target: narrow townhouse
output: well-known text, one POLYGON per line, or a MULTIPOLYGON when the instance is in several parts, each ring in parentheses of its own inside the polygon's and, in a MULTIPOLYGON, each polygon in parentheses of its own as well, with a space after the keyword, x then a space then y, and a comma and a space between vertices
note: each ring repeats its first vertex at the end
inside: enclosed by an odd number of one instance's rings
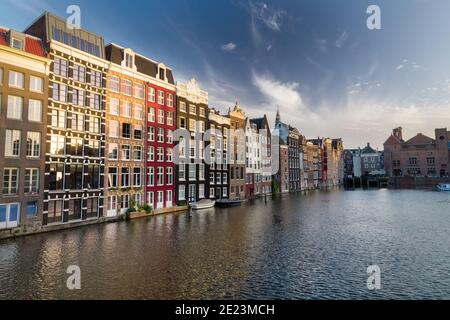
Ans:
POLYGON ((229 109, 228 116, 230 119, 230 128, 231 132, 230 137, 231 141, 230 148, 231 146, 230 159, 230 199, 235 200, 243 200, 245 197, 246 188, 245 179, 246 175, 245 170, 245 123, 246 117, 245 113, 237 102, 231 111, 229 109))

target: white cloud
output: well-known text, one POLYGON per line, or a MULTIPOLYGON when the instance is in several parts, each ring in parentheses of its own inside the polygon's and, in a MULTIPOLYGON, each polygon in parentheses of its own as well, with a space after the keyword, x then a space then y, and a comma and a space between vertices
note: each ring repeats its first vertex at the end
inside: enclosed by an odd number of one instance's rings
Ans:
POLYGON ((266 48, 267 51, 270 51, 272 49, 272 45, 270 44, 268 44, 268 46, 266 48))
POLYGON ((251 13, 252 17, 254 17, 262 22, 270 29, 276 31, 280 31, 283 20, 287 13, 284 10, 271 8, 265 3, 258 3, 254 4, 250 2, 251 13))
POLYGON ((230 52, 235 50, 237 46, 235 43, 231 42, 228 43, 221 46, 221 48, 222 50, 230 52))
POLYGON ((401 64, 397 66, 396 69, 398 71, 404 68, 406 66, 402 64, 401 64))
POLYGON ((348 31, 344 31, 336 41, 336 47, 341 48, 342 48, 345 43, 348 39, 350 34, 349 33, 348 31))

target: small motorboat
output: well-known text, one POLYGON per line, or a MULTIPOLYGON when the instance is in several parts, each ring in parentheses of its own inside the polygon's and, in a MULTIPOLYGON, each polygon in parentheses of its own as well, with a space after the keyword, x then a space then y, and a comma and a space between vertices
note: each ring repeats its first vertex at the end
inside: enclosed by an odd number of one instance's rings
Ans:
POLYGON ((437 185, 437 189, 440 191, 450 191, 450 183, 441 183, 437 185))
POLYGON ((225 199, 221 199, 216 201, 216 206, 221 207, 225 207, 240 206, 242 202, 242 200, 235 200, 225 199))
POLYGON ((196 202, 190 203, 189 205, 192 209, 197 210, 202 209, 206 209, 214 207, 215 203, 215 201, 208 199, 203 199, 196 202))

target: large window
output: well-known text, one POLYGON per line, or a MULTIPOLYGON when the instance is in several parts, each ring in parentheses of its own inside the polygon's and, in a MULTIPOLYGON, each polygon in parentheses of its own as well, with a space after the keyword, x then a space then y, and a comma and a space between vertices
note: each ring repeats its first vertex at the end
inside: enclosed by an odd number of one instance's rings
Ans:
POLYGON ((73 79, 79 82, 85 83, 86 81, 86 69, 84 66, 78 65, 75 64, 73 67, 73 79))
POLYGON ((86 215, 88 219, 98 217, 98 198, 94 197, 87 199, 87 210, 86 215))
POLYGON ((101 108, 101 99, 100 95, 92 93, 90 93, 89 100, 89 107, 98 110, 102 109, 101 108))
POLYGON ((91 133, 100 133, 100 118, 95 117, 91 116, 89 118, 89 124, 88 131, 91 133))
POLYGON ((141 84, 134 84, 134 95, 136 98, 143 99, 144 97, 144 92, 143 85, 141 84))
POLYGON ((71 164, 70 167, 70 175, 67 176, 66 187, 66 188, 75 190, 79 190, 83 189, 83 165, 81 164, 71 164))
POLYGON ((171 167, 167 167, 166 170, 166 181, 167 185, 172 185, 173 183, 173 168, 171 167))
POLYGON ((133 160, 138 161, 142 161, 142 147, 140 146, 133 146, 133 160))
POLYGON ((68 62, 69 61, 58 58, 55 58, 54 60, 53 69, 55 74, 65 77, 67 77, 68 63, 68 62))
POLYGON ((100 169, 99 165, 91 165, 91 164, 87 166, 87 175, 85 175, 86 182, 85 184, 88 189, 96 189, 100 187, 100 169))
POLYGON ((62 190, 63 188, 64 176, 64 164, 60 164, 52 163, 50 166, 48 179, 49 183, 49 189, 54 191, 55 190, 62 190))
POLYGON ((122 137, 125 138, 131 138, 131 124, 125 123, 123 123, 122 126, 122 137))
POLYGON ((178 192, 178 199, 181 201, 186 199, 185 194, 185 185, 179 185, 178 192))
POLYGON ((168 94, 167 97, 167 106, 172 107, 173 107, 173 94, 168 94))
POLYGON ((154 167, 148 167, 147 170, 147 186, 154 186, 155 178, 155 172, 154 167))
POLYGON ((121 148, 122 152, 122 156, 121 159, 124 160, 128 161, 131 160, 131 149, 130 145, 122 145, 121 148))
POLYGON ((3 175, 3 189, 2 193, 5 195, 14 195, 18 193, 18 181, 19 177, 18 176, 19 172, 18 168, 4 168, 3 175))
POLYGON ((43 78, 30 75, 30 91, 39 92, 43 92, 43 78))
POLYGON ((64 129, 66 126, 66 112, 62 110, 58 110, 54 109, 56 110, 52 110, 51 117, 51 125, 52 127, 64 129))
POLYGON ((82 138, 72 138, 74 137, 70 138, 70 155, 75 156, 82 157, 83 155, 83 151, 84 147, 83 140, 82 138))
POLYGON ((148 126, 147 136, 147 140, 152 142, 155 141, 155 127, 150 126, 149 128, 148 126))
POLYGON ((92 70, 91 69, 90 83, 92 86, 101 87, 102 87, 102 73, 98 71, 92 70))
POLYGON ((111 188, 117 188, 118 186, 118 168, 116 167, 112 167, 108 168, 108 187, 111 188))
POLYGON ((110 114, 113 115, 119 115, 119 100, 117 99, 111 99, 110 102, 110 114))
POLYGON ((158 128, 158 142, 163 143, 164 141, 164 129, 162 128, 158 128))
POLYGON ((9 71, 9 85, 10 87, 21 88, 23 89, 24 87, 24 74, 19 72, 14 71, 10 70, 12 71, 9 71))
POLYGON ((66 102, 67 100, 67 86, 63 84, 55 83, 53 83, 53 98, 55 101, 66 102))
POLYGON ((122 92, 123 94, 128 96, 132 96, 132 83, 131 81, 126 79, 122 79, 122 92))
POLYGON ((121 170, 121 186, 122 188, 126 187, 130 187, 130 168, 126 167, 122 167, 121 170))
POLYGON ((151 122, 155 122, 155 115, 156 113, 155 108, 150 107, 148 111, 148 121, 151 122))
POLYGON ((50 224, 55 223, 62 222, 63 208, 63 200, 52 200, 48 202, 48 212, 47 223, 50 224))
POLYGON ((29 194, 35 194, 39 192, 39 169, 37 168, 27 168, 26 170, 25 168, 24 187, 24 193, 29 194))
POLYGON ((119 134, 119 122, 115 120, 110 120, 109 125, 109 137, 116 138, 118 138, 119 134))
POLYGON ((158 90, 158 104, 163 105, 164 105, 164 91, 160 90, 158 90))
POLYGON ((116 92, 120 92, 120 81, 119 77, 115 76, 111 76, 109 80, 109 89, 112 91, 116 92))
POLYGON ((28 133, 27 131, 27 145, 26 156, 36 158, 40 157, 41 133, 39 132, 33 132, 29 131, 28 133))
POLYGON ((63 136, 55 135, 51 135, 50 140, 50 154, 55 155, 64 155, 65 153, 65 137, 63 136))
POLYGON ((142 105, 135 105, 134 110, 134 118, 138 120, 143 120, 143 110, 142 105))
POLYGON ((160 186, 164 185, 164 167, 158 167, 157 170, 157 185, 160 186))
POLYGON ((118 144, 116 143, 109 143, 108 148, 108 159, 111 160, 117 160, 118 158, 118 144))
POLYGON ((7 117, 9 119, 21 120, 22 118, 23 103, 23 99, 22 97, 14 96, 10 96, 12 95, 8 96, 7 117))
POLYGON ((123 102, 122 103, 122 116, 124 117, 131 118, 132 116, 132 106, 130 102, 126 101, 125 101, 123 102))
POLYGON ((42 102, 43 101, 30 99, 29 101, 28 114, 28 120, 34 122, 41 122, 42 120, 42 102))
POLYGON ((141 173, 141 168, 137 167, 133 168, 133 186, 136 187, 140 187, 141 185, 142 176, 141 173))
POLYGON ((71 116, 71 126, 72 130, 80 131, 84 131, 85 130, 84 121, 84 115, 82 114, 72 113, 71 116))
POLYGON ((142 125, 134 125, 134 138, 138 140, 142 140, 142 125))
POLYGON ((149 146, 148 149, 148 156, 147 160, 152 162, 155 161, 155 148, 153 146, 149 146))
POLYGON ((72 104, 80 106, 84 106, 85 104, 85 91, 77 89, 73 89, 72 92, 72 104))
POLYGON ((81 215, 82 209, 81 199, 70 199, 69 202, 69 208, 68 215, 69 221, 75 220, 79 220, 81 219, 81 215))
POLYGON ((99 157, 100 155, 100 141, 98 140, 88 140, 87 143, 87 156, 92 157, 99 157))
POLYGON ((20 130, 16 130, 6 129, 5 140, 5 156, 8 157, 19 157, 20 155, 21 136, 21 132, 20 130))
POLYGON ((160 124, 164 124, 164 110, 158 110, 158 123, 160 124))
POLYGON ((194 164, 189 164, 189 180, 195 180, 196 178, 196 165, 194 164))
POLYGON ((185 174, 185 165, 186 164, 182 163, 179 165, 178 174, 178 178, 179 180, 183 180, 184 181, 186 177, 185 174))
POLYGON ((149 87, 148 90, 148 101, 153 102, 157 101, 156 100, 155 93, 155 89, 151 87, 149 87))

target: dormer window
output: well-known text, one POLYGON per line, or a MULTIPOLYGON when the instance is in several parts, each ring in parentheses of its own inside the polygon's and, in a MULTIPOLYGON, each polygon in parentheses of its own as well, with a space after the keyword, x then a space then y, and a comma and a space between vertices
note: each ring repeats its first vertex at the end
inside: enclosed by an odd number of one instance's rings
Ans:
POLYGON ((165 80, 165 69, 160 67, 159 70, 159 76, 160 80, 166 81, 165 80))
POLYGON ((134 59, 133 55, 132 55, 128 53, 127 52, 125 56, 126 58, 126 66, 129 68, 133 68, 134 64, 134 59))
POLYGON ((23 42, 22 40, 13 38, 12 41, 12 47, 19 50, 23 50, 23 42))

